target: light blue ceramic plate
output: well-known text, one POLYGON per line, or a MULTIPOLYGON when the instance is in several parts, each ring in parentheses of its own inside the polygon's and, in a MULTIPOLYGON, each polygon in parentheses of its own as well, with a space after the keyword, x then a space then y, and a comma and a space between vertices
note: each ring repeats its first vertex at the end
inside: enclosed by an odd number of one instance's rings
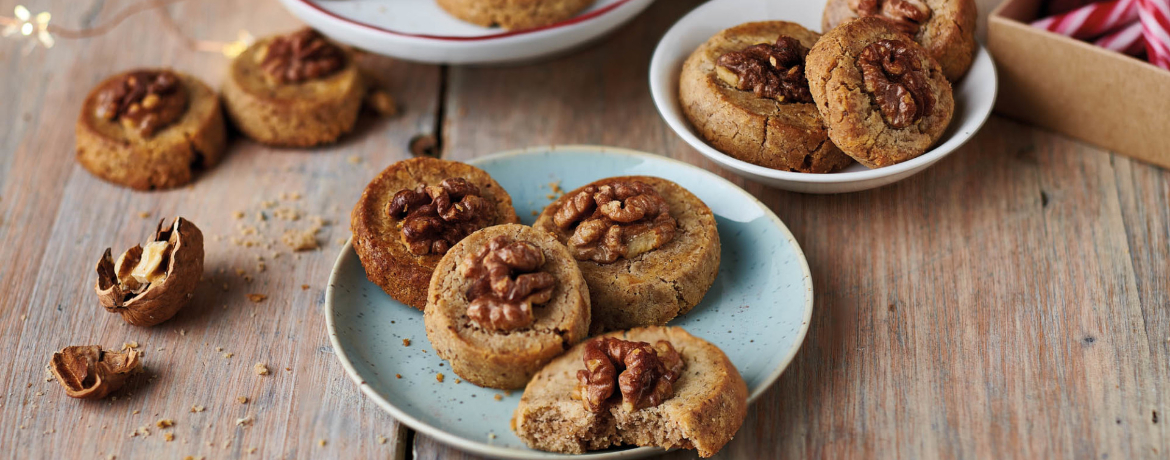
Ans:
MULTIPOLYGON (((720 177, 688 164, 655 155, 607 147, 557 146, 507 152, 477 159, 471 163, 487 171, 509 192, 522 222, 530 225, 539 211, 550 202, 550 182, 556 182, 567 191, 601 178, 623 175, 649 175, 671 179, 699 196, 715 213, 722 246, 720 273, 700 305, 671 323, 719 346, 739 369, 749 388, 749 403, 759 397, 778 377, 793 358, 807 331, 813 304, 813 285, 803 252, 785 225, 753 196, 720 177)), ((346 371, 368 396, 397 419, 416 430, 463 450, 500 458, 536 459, 565 457, 528 449, 510 430, 509 422, 521 394, 519 390, 496 400, 503 392, 460 382, 430 346, 425 333, 422 313, 390 298, 367 279, 355 253, 347 243, 336 262, 326 294, 326 318, 333 346, 346 371), (436 381, 438 372, 446 375, 442 383, 436 381), (403 346, 403 339, 410 339, 411 346, 403 346)), ((591 453, 580 458, 636 458, 662 451, 654 448, 627 448, 591 453)))

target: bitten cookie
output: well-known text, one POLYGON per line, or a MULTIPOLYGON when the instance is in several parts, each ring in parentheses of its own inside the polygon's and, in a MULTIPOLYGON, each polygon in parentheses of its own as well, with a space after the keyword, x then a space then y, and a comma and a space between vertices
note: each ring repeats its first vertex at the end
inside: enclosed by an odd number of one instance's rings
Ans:
POLYGON ((331 42, 312 29, 303 29, 295 33, 261 39, 248 48, 233 60, 223 87, 223 92, 228 114, 235 126, 248 137, 260 143, 277 146, 306 147, 333 142, 353 128, 366 92, 366 86, 351 51, 331 42))
POLYGON ((830 0, 825 8, 822 22, 823 30, 828 31, 845 22, 860 17, 877 17, 885 19, 901 31, 910 35, 927 50, 930 55, 939 63, 945 76, 954 83, 960 80, 969 69, 974 57, 976 46, 975 36, 977 8, 974 0, 830 0))
POLYGON ((846 153, 867 167, 874 168, 892 165, 918 157, 938 141, 951 121, 954 109, 952 89, 937 63, 922 47, 884 20, 870 17, 850 21, 830 31, 814 46, 809 55, 807 73, 812 95, 829 131, 830 139, 846 153))
POLYGON ((603 179, 569 192, 546 207, 535 223, 534 228, 554 234, 578 261, 591 295, 593 333, 642 326, 663 324, 697 305, 713 282, 717 274, 721 255, 719 238, 714 217, 709 208, 689 191, 669 180, 646 176, 629 176, 603 179))
POLYGON ((744 23, 720 32, 694 51, 685 63, 681 72, 679 96, 683 111, 700 136, 717 149, 735 158, 754 164, 779 170, 812 173, 830 173, 853 162, 829 140, 825 126, 809 92, 804 70, 806 54, 820 36, 797 24, 780 21, 744 23))
POLYGON ((225 126, 218 96, 206 85, 194 77, 165 69, 138 69, 115 75, 102 82, 89 93, 84 102, 75 128, 77 161, 92 174, 110 182, 140 190, 173 188, 190 182, 198 171, 215 166, 223 154, 226 141, 225 126))
POLYGON ((713 456, 734 436, 745 418, 748 392, 744 381, 735 367, 719 348, 677 327, 649 327, 611 333, 579 344, 547 365, 528 384, 513 417, 512 426, 517 435, 531 448, 562 453, 580 453, 626 444, 672 448, 696 449, 701 457, 713 456))
POLYGON ((462 163, 424 157, 395 162, 368 184, 351 214, 354 247, 369 279, 394 298, 422 311, 427 302, 427 290, 435 267, 446 252, 466 236, 482 228, 494 225, 519 222, 510 197, 485 171, 462 163))
POLYGON ((513 30, 536 28, 556 23, 573 17, 593 4, 596 0, 437 0, 438 5, 453 16, 462 20, 486 27, 498 26, 504 29, 513 30))
POLYGON ((587 336, 590 320, 590 307, 588 289, 576 263, 566 248, 551 235, 523 225, 508 224, 480 229, 455 245, 439 262, 430 283, 424 321, 428 337, 438 355, 450 362, 452 370, 462 378, 476 385, 504 389, 522 388, 541 367, 587 336))

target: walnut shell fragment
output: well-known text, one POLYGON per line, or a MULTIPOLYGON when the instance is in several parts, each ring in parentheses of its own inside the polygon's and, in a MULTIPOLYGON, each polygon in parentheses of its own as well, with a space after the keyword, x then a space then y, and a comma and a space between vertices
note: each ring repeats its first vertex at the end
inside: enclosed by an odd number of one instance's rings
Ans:
POLYGON ((138 351, 130 349, 124 353, 103 349, 96 344, 86 346, 69 346, 53 354, 50 363, 51 371, 70 397, 82 399, 100 399, 123 386, 128 377, 141 370, 142 366, 138 351))
POLYGON ((101 303, 107 311, 120 314, 126 322, 136 326, 154 326, 172 317, 189 302, 203 272, 204 251, 202 233, 195 225, 178 216, 171 225, 164 227, 162 219, 152 239, 145 244, 130 248, 115 262, 108 247, 96 267, 98 275, 95 290, 101 303))

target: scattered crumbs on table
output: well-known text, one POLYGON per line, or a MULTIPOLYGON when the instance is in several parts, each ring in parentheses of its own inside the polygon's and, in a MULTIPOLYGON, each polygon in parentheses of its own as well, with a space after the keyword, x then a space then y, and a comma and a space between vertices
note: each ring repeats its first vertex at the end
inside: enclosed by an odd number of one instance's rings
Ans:
POLYGON ((229 352, 225 353, 222 354, 223 358, 228 359, 232 358, 234 355, 233 353, 229 352))
POLYGON ((247 298, 251 301, 255 303, 259 303, 267 299, 267 295, 256 293, 250 293, 252 294, 247 294, 247 298))
POLYGON ((310 285, 306 284, 302 284, 301 287, 302 290, 308 290, 310 287, 310 285))
POLYGON ((389 440, 385 437, 380 435, 378 436, 377 437, 377 442, 380 444, 386 444, 387 440, 389 440))
POLYGON ((348 157, 347 161, 352 164, 359 164, 363 161, 361 156, 357 155, 352 155, 348 157))
POLYGON ((143 211, 138 214, 140 218, 146 219, 151 217, 151 213, 147 211, 143 211))
POLYGON ((249 400, 248 398, 244 396, 239 396, 241 397, 237 397, 237 401, 241 404, 246 404, 250 401, 249 400))
POLYGON ((173 433, 171 432, 168 432, 163 434, 165 442, 172 442, 175 438, 173 433))
POLYGON ((496 394, 492 397, 497 401, 501 401, 503 398, 501 394, 496 394))
POLYGON ((319 446, 323 447, 326 446, 327 442, 325 439, 320 439, 318 442, 319 446))
POLYGON ((264 376, 269 374, 269 369, 265 364, 261 363, 256 363, 253 368, 256 375, 264 376))
POLYGON ((399 373, 395 374, 395 376, 397 379, 401 379, 402 377, 403 376, 399 373))
POLYGON ((161 429, 164 428, 169 428, 174 426, 174 421, 170 419, 161 419, 156 422, 156 426, 161 429))
POLYGON ((436 381, 440 383, 442 383, 443 382, 445 377, 443 373, 437 373, 436 376, 436 381))
POLYGON ((403 338, 402 341, 403 346, 409 347, 411 344, 411 340, 408 338, 403 338))
POLYGON ((192 413, 197 413, 205 411, 205 407, 201 405, 193 405, 190 409, 191 414, 192 413))
POLYGON ((236 419, 235 424, 238 426, 247 426, 251 425, 253 420, 251 416, 246 416, 243 418, 236 419))

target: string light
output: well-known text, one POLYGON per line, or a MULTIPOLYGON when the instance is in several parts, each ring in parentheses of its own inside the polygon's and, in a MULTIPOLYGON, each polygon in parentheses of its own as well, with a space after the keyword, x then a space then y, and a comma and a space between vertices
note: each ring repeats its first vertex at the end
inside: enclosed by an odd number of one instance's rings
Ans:
MULTIPOLYGON (((181 2, 186 0, 148 0, 130 6, 121 11, 109 22, 98 27, 79 30, 72 30, 50 23, 52 16, 49 12, 43 12, 33 15, 24 5, 17 5, 14 9, 14 17, 0 16, 0 37, 23 39, 36 37, 24 51, 26 55, 39 44, 48 49, 53 47, 56 41, 55 37, 70 39, 81 39, 99 36, 111 30, 127 18, 141 12, 181 2)), ((168 29, 178 35, 188 46, 197 51, 218 53, 230 58, 236 57, 255 41, 254 37, 245 30, 238 31, 237 40, 229 42, 194 40, 182 33, 168 15, 163 15, 168 29)))

